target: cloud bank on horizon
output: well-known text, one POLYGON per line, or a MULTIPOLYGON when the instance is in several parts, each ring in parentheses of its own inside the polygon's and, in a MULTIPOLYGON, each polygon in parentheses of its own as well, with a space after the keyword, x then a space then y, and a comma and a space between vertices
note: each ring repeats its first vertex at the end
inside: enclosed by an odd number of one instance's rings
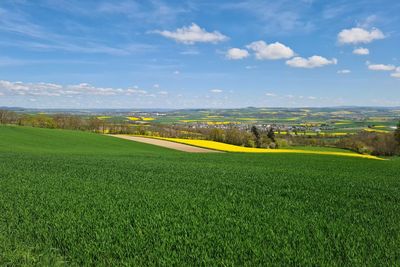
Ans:
POLYGON ((15 106, 53 108, 156 108, 242 107, 249 106, 322 106, 355 105, 400 106, 400 14, 400 2, 388 0, 365 0, 324 2, 313 0, 289 1, 248 0, 237 2, 228 1, 158 0, 141 1, 135 0, 101 1, 55 0, 21 1, 3 0, 0 4, 0 106, 15 106))

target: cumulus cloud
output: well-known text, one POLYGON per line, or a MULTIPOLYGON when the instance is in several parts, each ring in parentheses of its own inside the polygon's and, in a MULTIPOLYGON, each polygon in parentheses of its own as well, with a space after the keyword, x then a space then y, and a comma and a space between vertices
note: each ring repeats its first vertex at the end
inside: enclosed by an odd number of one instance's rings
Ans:
POLYGON ((278 96, 274 93, 267 93, 264 95, 271 97, 273 97, 278 96))
POLYGON ((353 51, 353 54, 360 55, 369 55, 369 49, 360 47, 359 48, 355 48, 353 51))
POLYGON ((247 50, 243 49, 236 48, 232 48, 228 50, 226 54, 226 58, 233 60, 237 60, 245 58, 249 56, 249 52, 247 50))
POLYGON ((209 43, 216 43, 224 41, 229 38, 218 31, 208 32, 193 22, 190 26, 186 26, 179 28, 174 31, 166 31, 168 30, 160 31, 153 31, 156 33, 167 38, 172 39, 178 42, 186 44, 193 44, 198 42, 209 43))
POLYGON ((296 57, 292 59, 286 61, 286 64, 292 67, 299 68, 313 68, 322 67, 328 65, 337 64, 337 59, 334 58, 330 60, 320 56, 315 55, 308 58, 296 57))
POLYGON ((396 69, 397 68, 393 65, 377 64, 370 64, 368 61, 367 64, 369 70, 378 71, 392 71, 396 69))
POLYGON ((346 29, 342 30, 338 35, 338 39, 339 43, 344 44, 352 44, 365 43, 369 43, 375 40, 384 39, 385 35, 379 29, 375 28, 369 31, 362 28, 354 27, 356 28, 346 29))
POLYGON ((340 74, 347 74, 351 73, 351 71, 347 69, 342 69, 344 70, 338 70, 337 73, 340 74))
POLYGON ((260 60, 270 60, 287 59, 293 57, 295 54, 293 50, 289 47, 285 46, 285 45, 278 42, 272 43, 273 44, 268 44, 263 41, 256 41, 246 46, 247 48, 252 50, 255 54, 256 58, 260 60))
POLYGON ((224 91, 220 89, 211 89, 210 92, 213 93, 221 93, 224 91))
POLYGON ((132 95, 137 94, 142 95, 146 95, 147 91, 136 88, 126 88, 124 89, 120 88, 98 87, 93 86, 87 83, 82 83, 74 85, 62 85, 50 83, 33 83, 15 82, 0 80, 0 89, 1 93, 9 95, 18 95, 41 96, 52 96, 56 97, 61 96, 88 95, 110 96, 119 95, 132 95))

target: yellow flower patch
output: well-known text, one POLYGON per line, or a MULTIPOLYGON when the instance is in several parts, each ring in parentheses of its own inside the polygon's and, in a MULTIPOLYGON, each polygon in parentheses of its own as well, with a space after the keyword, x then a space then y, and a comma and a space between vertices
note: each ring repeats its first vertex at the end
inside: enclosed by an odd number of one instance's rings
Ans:
POLYGON ((129 120, 134 121, 140 120, 140 118, 136 117, 127 117, 129 120))
POLYGON ((372 132, 385 133, 389 133, 389 131, 385 130, 375 129, 367 128, 363 129, 368 132, 372 132))
POLYGON ((186 139, 172 138, 167 138, 155 137, 157 138, 169 141, 181 143, 205 148, 223 151, 228 152, 256 153, 291 153, 308 154, 329 155, 342 156, 364 158, 381 160, 383 159, 373 156, 354 153, 342 152, 320 151, 303 150, 293 149, 272 149, 254 148, 238 146, 219 142, 207 140, 186 139))

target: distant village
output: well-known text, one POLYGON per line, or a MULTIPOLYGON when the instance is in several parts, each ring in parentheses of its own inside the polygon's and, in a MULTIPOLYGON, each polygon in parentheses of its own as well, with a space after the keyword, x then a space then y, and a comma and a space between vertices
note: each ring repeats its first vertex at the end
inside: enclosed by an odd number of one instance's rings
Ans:
POLYGON ((333 130, 334 128, 333 126, 325 125, 318 126, 314 126, 311 124, 304 126, 297 126, 281 124, 271 124, 249 123, 243 123, 221 124, 210 124, 202 122, 197 122, 195 123, 186 123, 186 126, 191 129, 208 129, 212 128, 223 129, 225 130, 234 127, 240 130, 250 130, 251 127, 256 126, 259 130, 263 131, 267 131, 271 129, 278 133, 285 132, 285 133, 290 132, 294 133, 299 132, 309 132, 311 131, 317 133, 319 132, 333 130))

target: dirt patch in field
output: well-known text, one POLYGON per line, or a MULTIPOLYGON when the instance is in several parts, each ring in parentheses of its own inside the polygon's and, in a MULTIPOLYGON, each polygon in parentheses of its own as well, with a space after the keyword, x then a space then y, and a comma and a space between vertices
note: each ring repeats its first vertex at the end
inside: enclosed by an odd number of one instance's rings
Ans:
POLYGON ((111 136, 128 140, 145 143, 159 146, 168 148, 185 152, 194 153, 222 153, 224 152, 208 149, 202 148, 174 142, 163 140, 151 138, 135 136, 123 135, 109 135, 111 136))

